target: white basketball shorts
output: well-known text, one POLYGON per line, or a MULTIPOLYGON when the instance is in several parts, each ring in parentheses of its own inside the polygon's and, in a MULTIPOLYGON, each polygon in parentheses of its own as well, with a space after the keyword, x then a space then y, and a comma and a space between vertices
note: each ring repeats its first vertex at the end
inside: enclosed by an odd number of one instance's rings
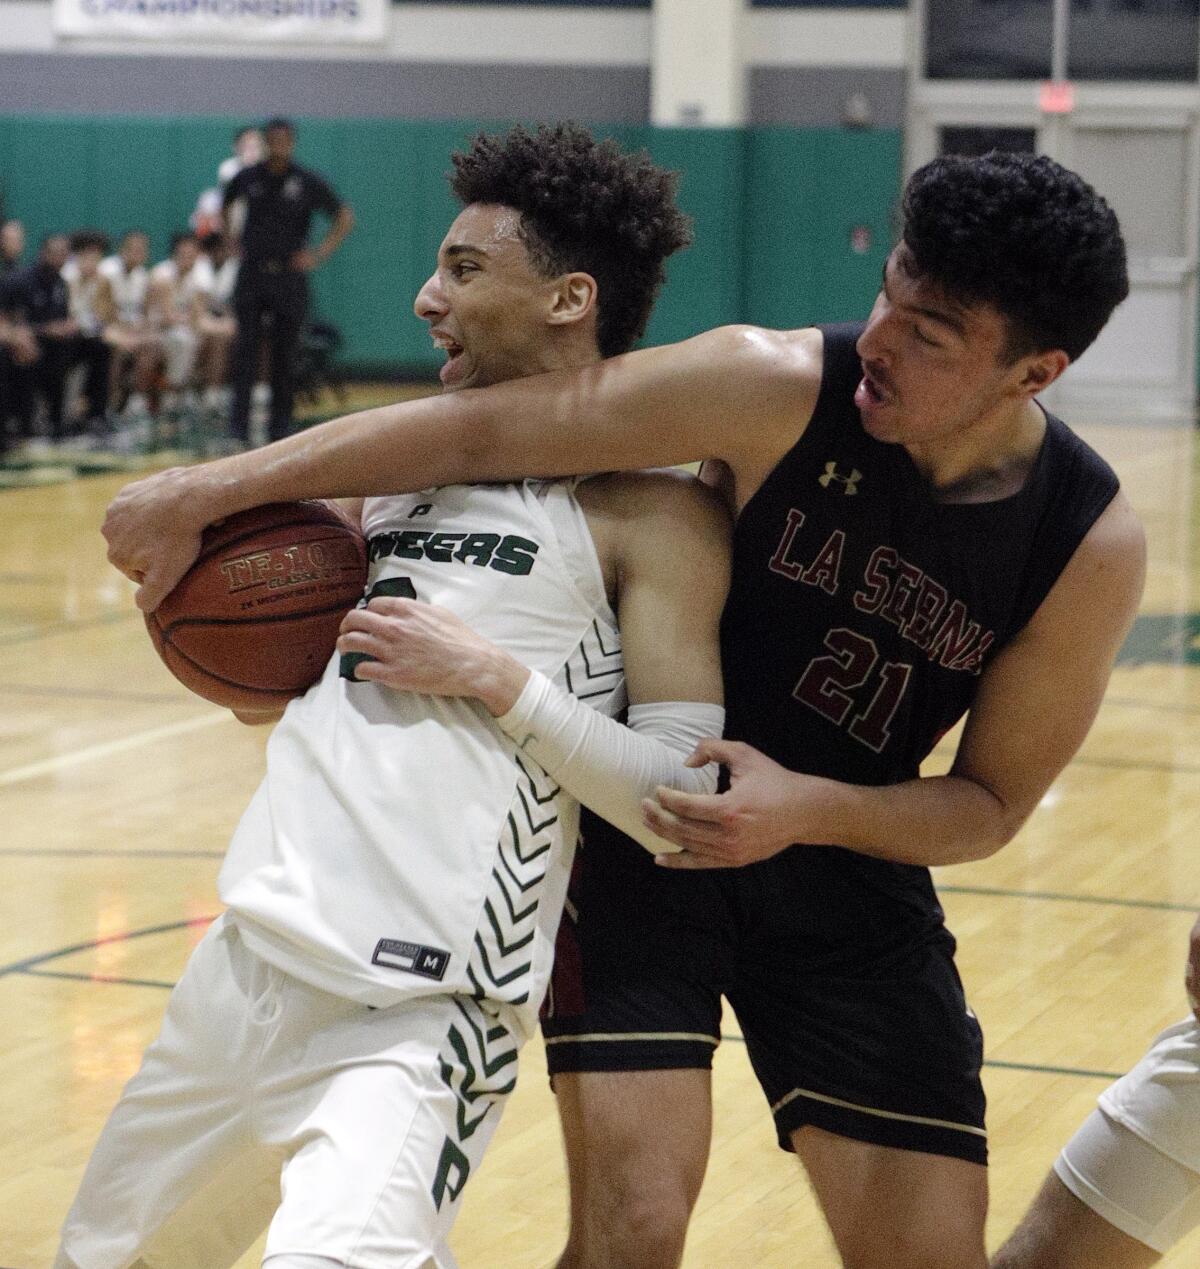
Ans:
POLYGON ((1137 1066, 1100 1095, 1098 1107, 1061 1152, 1054 1169, 1066 1187, 1112 1226, 1163 1254, 1200 1222, 1200 1025, 1191 1017, 1163 1032, 1137 1066))
POLYGON ((455 1263, 445 1243, 468 1178, 477 1168, 515 1081, 520 1033, 506 1008, 455 996, 424 997, 378 1010, 310 988, 250 953, 227 916, 218 919, 194 953, 172 995, 159 1033, 103 1130, 65 1223, 58 1265, 90 1269, 124 1269, 138 1259, 154 1269, 227 1269, 269 1224, 265 1259, 285 1253, 325 1257, 356 1269, 451 1269, 455 1263))

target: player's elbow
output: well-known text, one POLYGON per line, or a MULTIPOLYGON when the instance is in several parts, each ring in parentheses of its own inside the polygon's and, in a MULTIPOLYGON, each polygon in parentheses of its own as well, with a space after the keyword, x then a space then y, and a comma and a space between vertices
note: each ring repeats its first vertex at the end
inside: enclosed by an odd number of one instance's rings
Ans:
POLYGON ((989 858, 1006 846, 1015 838, 1028 817, 1028 811, 1018 811, 1001 804, 998 808, 995 816, 990 819, 973 844, 973 850, 969 857, 971 863, 989 858))
POLYGON ((956 862, 977 862, 990 858, 1011 842, 1024 824, 1033 808, 1017 804, 994 790, 976 782, 980 804, 976 806, 971 817, 971 831, 963 835, 956 862))

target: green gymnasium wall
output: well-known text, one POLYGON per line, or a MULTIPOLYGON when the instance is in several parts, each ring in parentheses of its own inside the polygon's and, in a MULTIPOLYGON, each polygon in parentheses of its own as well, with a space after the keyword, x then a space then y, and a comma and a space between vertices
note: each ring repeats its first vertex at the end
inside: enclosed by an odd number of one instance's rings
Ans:
MULTIPOLYGON (((696 245, 669 264, 669 279, 648 332, 648 342, 670 342, 719 324, 740 321, 783 327, 866 316, 874 297, 891 238, 892 214, 901 179, 900 133, 809 129, 684 130, 641 126, 603 128, 625 145, 646 147, 658 162, 682 171, 680 202, 696 221, 696 245), (852 231, 861 226, 870 240, 853 249, 852 231)), ((443 231, 456 212, 445 182, 449 154, 483 124, 363 119, 300 119, 297 160, 327 175, 357 213, 357 228, 337 256, 315 276, 316 309, 343 330, 343 361, 356 366, 425 373, 441 364, 411 308, 412 297, 431 269, 443 231)), ((33 245, 43 232, 95 226, 115 236, 135 225, 150 231, 155 259, 165 254, 169 233, 185 224, 200 189, 212 184, 237 122, 226 118, 11 116, 0 118, 0 185, 6 214, 24 220, 33 245)))

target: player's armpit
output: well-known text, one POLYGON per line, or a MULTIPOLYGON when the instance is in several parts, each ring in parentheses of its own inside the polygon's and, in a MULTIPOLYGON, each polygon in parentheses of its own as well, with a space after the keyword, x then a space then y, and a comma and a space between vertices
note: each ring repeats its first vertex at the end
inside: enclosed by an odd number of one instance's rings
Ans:
POLYGON ((630 702, 670 700, 723 701, 719 646, 719 622, 729 583, 731 526, 728 513, 717 496, 693 477, 675 470, 611 475, 580 486, 579 494, 602 559, 615 576, 615 597, 630 702))

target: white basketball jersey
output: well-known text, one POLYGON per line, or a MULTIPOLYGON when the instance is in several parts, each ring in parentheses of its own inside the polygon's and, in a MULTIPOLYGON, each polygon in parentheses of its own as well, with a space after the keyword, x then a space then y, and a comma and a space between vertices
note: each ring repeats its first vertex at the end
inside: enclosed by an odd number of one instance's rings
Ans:
MULTIPOLYGON (((346 677, 336 655, 318 684, 289 704, 267 747, 267 774, 235 832, 219 881, 220 893, 252 950, 287 972, 323 990, 381 1007, 413 995, 458 992, 514 1004, 531 1027, 546 985, 577 832, 578 806, 508 740, 478 702, 406 693, 346 677)), ((619 637, 587 525, 569 482, 527 482, 522 485, 453 486, 365 502, 363 523, 371 554, 367 594, 407 595, 451 609, 475 630, 611 717, 626 705, 619 637)))

